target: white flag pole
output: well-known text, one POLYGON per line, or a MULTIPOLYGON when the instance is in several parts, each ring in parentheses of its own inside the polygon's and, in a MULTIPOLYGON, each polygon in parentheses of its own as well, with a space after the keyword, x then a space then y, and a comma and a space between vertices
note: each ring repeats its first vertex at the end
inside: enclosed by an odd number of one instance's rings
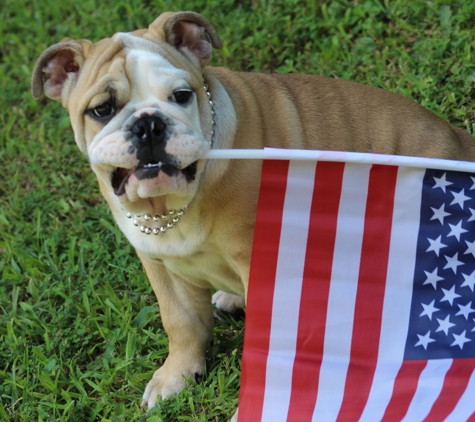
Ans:
POLYGON ((462 161, 433 158, 402 156, 354 152, 309 150, 268 148, 262 149, 212 149, 202 158, 209 159, 260 159, 289 160, 305 160, 328 161, 374 164, 423 168, 428 168, 457 171, 470 172, 475 172, 475 163, 462 161))

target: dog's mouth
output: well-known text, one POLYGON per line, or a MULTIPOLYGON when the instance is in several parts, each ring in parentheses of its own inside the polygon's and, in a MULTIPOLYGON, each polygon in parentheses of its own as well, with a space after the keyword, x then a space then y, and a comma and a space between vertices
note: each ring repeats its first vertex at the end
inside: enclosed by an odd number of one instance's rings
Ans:
POLYGON ((185 178, 188 183, 191 183, 195 178, 197 170, 197 161, 182 169, 173 166, 165 163, 152 161, 152 162, 142 165, 132 169, 128 169, 119 167, 112 171, 111 182, 115 195, 120 196, 125 193, 125 188, 129 179, 132 174, 139 180, 156 178, 160 172, 162 172, 171 177, 176 177, 181 173, 185 178))

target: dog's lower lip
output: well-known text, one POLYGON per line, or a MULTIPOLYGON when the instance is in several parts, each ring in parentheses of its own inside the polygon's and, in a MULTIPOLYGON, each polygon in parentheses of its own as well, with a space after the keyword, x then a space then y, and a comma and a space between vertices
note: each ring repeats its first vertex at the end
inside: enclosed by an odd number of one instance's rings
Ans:
POLYGON ((179 172, 185 177, 188 183, 192 182, 195 178, 197 167, 197 160, 183 169, 179 169, 169 165, 164 164, 161 162, 156 163, 154 162, 148 163, 136 168, 130 169, 117 167, 112 173, 111 178, 111 184, 115 194, 119 197, 125 193, 125 188, 131 175, 137 172, 136 176, 140 179, 145 178, 154 178, 162 171, 170 176, 175 175, 179 172))

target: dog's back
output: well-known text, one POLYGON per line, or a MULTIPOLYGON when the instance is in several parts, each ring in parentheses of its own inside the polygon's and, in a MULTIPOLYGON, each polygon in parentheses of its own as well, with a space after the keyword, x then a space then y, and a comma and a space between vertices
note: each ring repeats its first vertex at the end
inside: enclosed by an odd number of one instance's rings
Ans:
POLYGON ((269 74, 234 72, 221 68, 212 68, 213 73, 225 87, 241 120, 250 123, 237 129, 235 148, 260 148, 266 146, 313 149, 354 151, 475 161, 475 142, 469 133, 448 123, 414 101, 392 92, 347 81, 320 76, 269 74))

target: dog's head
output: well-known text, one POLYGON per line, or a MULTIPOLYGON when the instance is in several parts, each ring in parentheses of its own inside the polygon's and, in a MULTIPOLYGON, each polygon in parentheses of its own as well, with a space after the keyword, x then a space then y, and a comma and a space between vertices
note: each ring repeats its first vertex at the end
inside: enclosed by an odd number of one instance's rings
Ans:
POLYGON ((133 212, 154 208, 153 199, 166 195, 173 197, 174 205, 179 208, 190 202, 196 192, 205 163, 201 157, 210 149, 213 137, 214 112, 204 85, 203 68, 210 60, 213 47, 220 48, 221 43, 212 25, 201 15, 191 12, 168 13, 161 14, 147 29, 126 33, 118 33, 95 44, 85 40, 66 39, 50 47, 39 57, 34 70, 32 82, 33 97, 38 98, 44 92, 49 97, 62 103, 68 110, 78 146, 89 158, 92 166, 102 185, 114 192, 122 207, 133 212))

